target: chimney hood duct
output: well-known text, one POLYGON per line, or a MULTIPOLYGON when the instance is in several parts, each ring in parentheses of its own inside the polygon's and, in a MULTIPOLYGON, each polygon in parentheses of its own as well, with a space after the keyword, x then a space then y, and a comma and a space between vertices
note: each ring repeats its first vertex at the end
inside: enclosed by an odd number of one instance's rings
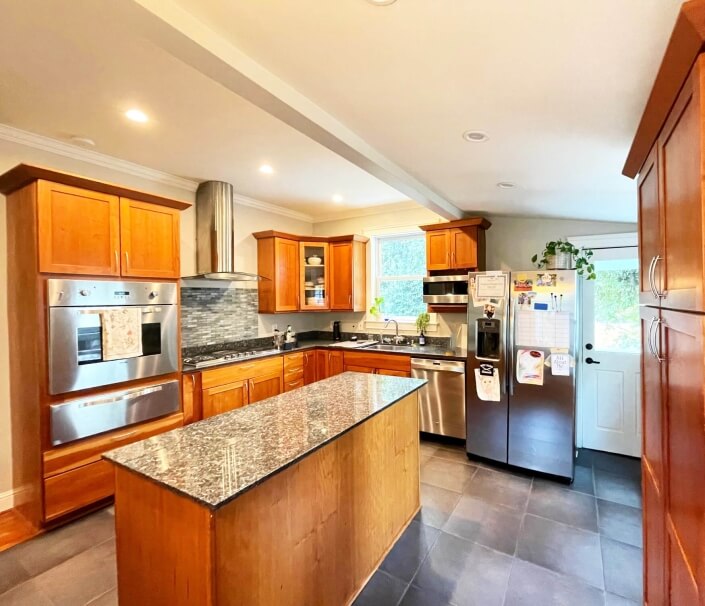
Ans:
POLYGON ((199 185, 196 194, 197 267, 197 275, 192 278, 231 281, 257 281, 263 278, 255 274, 235 271, 235 241, 234 230, 235 224, 234 193, 233 186, 229 183, 217 181, 207 181, 199 185))

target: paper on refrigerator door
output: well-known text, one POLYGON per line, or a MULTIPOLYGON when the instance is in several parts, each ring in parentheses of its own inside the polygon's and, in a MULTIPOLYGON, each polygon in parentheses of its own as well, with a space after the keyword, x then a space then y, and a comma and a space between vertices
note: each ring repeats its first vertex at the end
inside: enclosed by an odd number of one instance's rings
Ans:
POLYGON ((494 401, 498 402, 501 398, 500 393, 500 389, 499 374, 496 368, 493 368, 491 375, 483 374, 480 369, 475 369, 475 376, 476 392, 479 399, 485 401, 494 401))
POLYGON ((515 335, 516 345, 523 346, 547 348, 570 348, 570 314, 566 312, 554 312, 539 310, 525 310, 519 309, 516 313, 516 331, 515 335))
POLYGON ((476 295, 478 299, 502 299, 505 295, 507 284, 507 276, 504 274, 481 274, 476 276, 475 283, 476 295))
POLYGON ((550 359, 551 374, 555 376, 570 376, 571 361, 571 356, 567 353, 556 353, 552 352, 549 357, 550 359))
POLYGON ((544 381, 544 354, 542 351, 527 349, 519 349, 517 353, 516 372, 517 383, 537 385, 543 385, 544 381))

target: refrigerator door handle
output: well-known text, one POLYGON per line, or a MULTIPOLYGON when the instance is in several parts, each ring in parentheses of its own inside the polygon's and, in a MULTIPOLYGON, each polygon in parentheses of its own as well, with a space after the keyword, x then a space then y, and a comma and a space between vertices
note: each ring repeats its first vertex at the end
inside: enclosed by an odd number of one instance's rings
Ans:
POLYGON ((505 343, 508 343, 508 354, 505 358, 506 370, 506 383, 508 387, 509 396, 514 396, 514 335, 515 313, 515 305, 510 292, 508 298, 508 305, 510 306, 509 319, 509 325, 508 329, 509 335, 508 339, 505 338, 505 343))

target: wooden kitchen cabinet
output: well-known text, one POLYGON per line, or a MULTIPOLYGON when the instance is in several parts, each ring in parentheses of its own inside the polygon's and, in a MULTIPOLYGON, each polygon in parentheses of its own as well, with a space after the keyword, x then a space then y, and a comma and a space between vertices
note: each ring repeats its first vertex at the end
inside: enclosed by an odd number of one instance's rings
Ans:
POLYGON ((280 372, 255 376, 249 380, 249 405, 261 400, 278 395, 284 392, 283 376, 280 372))
POLYGON ((421 226, 420 228, 426 232, 427 271, 470 270, 482 271, 485 267, 485 232, 492 224, 485 219, 478 217, 454 221, 421 226))
POLYGON ((249 403, 249 383, 246 379, 202 390, 202 399, 203 418, 207 418, 216 415, 245 406, 249 403))
POLYGON ((384 375, 409 377, 411 367, 410 360, 410 356, 372 352, 356 351, 346 351, 344 354, 344 369, 346 370, 361 372, 371 372, 384 375))
POLYGON ((311 384, 317 381, 317 350, 308 350, 303 352, 303 380, 305 385, 311 384))
POLYGON ((86 189, 40 180, 37 184, 37 214, 39 257, 39 271, 45 273, 85 274, 103 276, 120 276, 120 200, 118 196, 96 192, 86 189))
POLYGON ((273 231, 253 232, 258 244, 258 273, 266 279, 258 282, 260 313, 288 313, 298 311, 366 311, 366 245, 369 239, 363 236, 353 235, 326 237, 303 236, 273 231), (306 260, 313 255, 318 255, 323 261, 317 265, 311 264, 306 260))
POLYGON ((347 311, 361 312, 366 310, 366 245, 367 239, 354 235, 352 241, 331 242, 329 246, 330 266, 330 310, 347 311))
POLYGON ((120 238, 122 255, 121 262, 121 275, 128 277, 138 277, 171 279, 180 278, 180 217, 179 210, 124 198, 120 201, 120 238))
POLYGON ((327 369, 327 376, 330 377, 344 372, 344 351, 328 351, 327 354, 328 358, 327 369))

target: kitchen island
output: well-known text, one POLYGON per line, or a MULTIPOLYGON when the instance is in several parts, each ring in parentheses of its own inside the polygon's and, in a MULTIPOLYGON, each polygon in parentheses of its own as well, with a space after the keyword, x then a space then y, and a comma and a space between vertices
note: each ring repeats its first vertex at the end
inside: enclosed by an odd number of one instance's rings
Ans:
POLYGON ((182 605, 244 605, 339 606, 349 605, 420 507, 418 402, 417 391, 425 384, 423 380, 347 372, 262 402, 139 442, 104 455, 115 464, 116 480, 115 502, 119 604, 182 605))

